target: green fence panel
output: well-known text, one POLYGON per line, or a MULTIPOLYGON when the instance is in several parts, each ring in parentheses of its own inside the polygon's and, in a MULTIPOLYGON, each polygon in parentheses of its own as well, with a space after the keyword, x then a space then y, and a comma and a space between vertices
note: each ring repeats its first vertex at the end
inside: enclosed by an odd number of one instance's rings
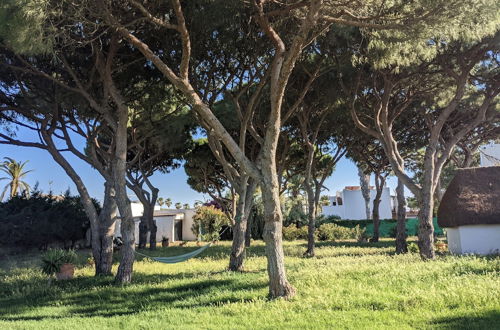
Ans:
MULTIPOLYGON (((372 220, 336 220, 332 222, 341 226, 352 228, 358 225, 362 228, 366 228, 366 234, 370 236, 373 235, 373 224, 372 220)), ((382 219, 380 225, 379 229, 380 237, 394 237, 395 230, 396 226, 396 220, 388 219, 382 219)), ((418 232, 418 218, 407 218, 406 221, 406 228, 408 236, 417 236, 418 232)), ((443 230, 439 226, 437 222, 437 218, 435 216, 433 219, 434 227, 434 231, 436 235, 440 236, 444 234, 443 230)))

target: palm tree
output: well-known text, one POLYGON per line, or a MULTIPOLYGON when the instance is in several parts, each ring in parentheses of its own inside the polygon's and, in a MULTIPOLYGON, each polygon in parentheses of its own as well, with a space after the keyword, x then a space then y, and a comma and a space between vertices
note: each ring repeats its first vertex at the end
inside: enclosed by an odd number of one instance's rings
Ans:
POLYGON ((7 174, 7 177, 0 178, 0 180, 9 180, 10 182, 5 186, 3 191, 0 197, 0 201, 4 199, 5 194, 10 186, 10 198, 11 198, 22 192, 28 197, 29 197, 31 187, 26 182, 21 180, 29 173, 33 170, 24 171, 24 168, 28 161, 22 162, 18 162, 10 157, 4 157, 5 161, 3 163, 0 167, 0 170, 7 174))
POLYGON ((160 210, 161 208, 165 203, 164 199, 161 197, 160 196, 157 200, 157 204, 160 206, 160 210))
POLYGON ((180 202, 176 202, 178 203, 175 203, 175 208, 177 209, 181 209, 182 208, 182 204, 180 202))
POLYGON ((167 208, 170 208, 171 204, 172 206, 172 202, 171 198, 166 198, 165 201, 165 206, 166 204, 167 208))
POLYGON ((190 207, 191 206, 187 203, 186 202, 183 206, 184 209, 189 209, 190 207))

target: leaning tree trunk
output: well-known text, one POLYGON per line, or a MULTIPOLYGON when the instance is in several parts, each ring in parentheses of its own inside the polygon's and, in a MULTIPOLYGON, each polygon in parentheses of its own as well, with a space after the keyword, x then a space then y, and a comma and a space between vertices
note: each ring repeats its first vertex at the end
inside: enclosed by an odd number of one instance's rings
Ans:
POLYGON ((269 293, 272 298, 276 298, 280 297, 287 298, 292 297, 295 293, 295 288, 288 282, 285 269, 283 245, 282 240, 282 225, 283 219, 280 205, 279 188, 275 167, 270 166, 269 164, 263 164, 263 181, 261 185, 264 208, 264 213, 265 221, 263 234, 263 238, 266 244, 266 248, 267 264, 269 280, 269 293))
MULTIPOLYGON (((90 222, 91 241, 92 255, 95 261, 100 261, 101 250, 99 218, 94 204, 86 187, 81 178, 69 163, 61 154, 48 134, 42 132, 42 136, 48 147, 47 150, 55 161, 61 166, 74 183, 80 196, 80 201, 82 204, 85 212, 90 222)), ((97 271, 96 269, 96 275, 101 275, 97 271)))
POLYGON ((119 283, 130 283, 132 279, 132 275, 134 259, 135 243, 135 225, 131 209, 130 201, 127 196, 126 177, 127 136, 127 128, 128 112, 123 104, 118 105, 118 120, 115 135, 115 153, 113 171, 113 175, 115 183, 116 196, 116 200, 121 217, 121 231, 123 242, 121 250, 122 254, 122 258, 115 279, 119 283))
POLYGON ((117 207, 114 198, 114 189, 113 184, 109 182, 105 182, 105 191, 103 205, 101 212, 98 219, 99 223, 99 254, 97 259, 94 259, 96 270, 96 275, 111 275, 112 264, 113 260, 113 236, 115 231, 115 227, 117 212, 117 207))
POLYGON ((370 206, 370 175, 366 175, 361 168, 358 167, 358 173, 360 180, 360 186, 363 198, 364 198, 365 204, 366 219, 370 219, 371 215, 370 206))
POLYGON ((398 177, 398 182, 396 190, 397 198, 397 215, 396 238, 396 253, 399 254, 408 252, 407 248, 406 235, 406 201, 404 193, 404 185, 402 181, 398 177))

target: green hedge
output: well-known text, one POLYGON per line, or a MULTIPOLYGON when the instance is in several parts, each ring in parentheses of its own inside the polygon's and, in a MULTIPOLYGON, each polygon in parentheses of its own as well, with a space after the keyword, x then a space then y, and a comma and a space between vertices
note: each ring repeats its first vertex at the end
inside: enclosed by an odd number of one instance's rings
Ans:
MULTIPOLYGON (((366 235, 371 236, 373 233, 373 220, 347 220, 325 219, 325 222, 337 224, 337 225, 346 227, 353 228, 358 225, 366 230, 366 235)), ((397 221, 392 219, 382 219, 380 225, 380 237, 391 237, 393 232, 395 232, 395 229, 397 221)), ((406 224, 407 234, 410 236, 416 236, 418 232, 418 218, 409 218, 406 220, 406 224)), ((439 227, 437 222, 437 218, 434 218, 434 229, 436 235, 444 235, 443 230, 439 227)))

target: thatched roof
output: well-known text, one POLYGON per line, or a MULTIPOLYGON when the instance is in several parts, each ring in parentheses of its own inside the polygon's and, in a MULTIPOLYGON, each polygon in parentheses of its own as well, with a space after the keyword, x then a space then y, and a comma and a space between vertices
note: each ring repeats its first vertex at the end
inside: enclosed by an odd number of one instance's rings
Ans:
POLYGON ((465 225, 492 224, 500 224, 500 166, 493 166, 491 167, 484 167, 459 169, 449 185, 441 201, 438 211, 438 223, 440 227, 455 227, 465 225))

